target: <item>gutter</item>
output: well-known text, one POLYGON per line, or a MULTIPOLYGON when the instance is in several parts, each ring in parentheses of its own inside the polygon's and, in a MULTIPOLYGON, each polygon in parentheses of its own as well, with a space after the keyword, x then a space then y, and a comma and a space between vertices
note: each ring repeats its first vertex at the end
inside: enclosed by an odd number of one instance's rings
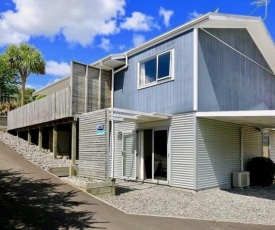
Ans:
MULTIPOLYGON (((112 68, 112 81, 111 86, 112 84, 111 95, 111 114, 113 114, 114 102, 114 78, 115 74, 127 68, 128 66, 128 53, 124 53, 125 57, 125 65, 115 71, 114 72, 114 68, 112 68)), ((112 157, 112 172, 111 177, 114 178, 114 143, 115 139, 114 128, 114 122, 112 118, 111 123, 111 128, 112 132, 111 135, 112 145, 111 149, 112 157)), ((106 166, 109 167, 109 166, 110 165, 106 166)))

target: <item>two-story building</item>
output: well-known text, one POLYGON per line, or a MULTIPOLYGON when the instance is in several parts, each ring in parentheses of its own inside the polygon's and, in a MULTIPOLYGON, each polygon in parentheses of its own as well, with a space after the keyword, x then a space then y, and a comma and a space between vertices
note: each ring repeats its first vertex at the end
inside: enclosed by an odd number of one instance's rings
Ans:
MULTIPOLYGON (((275 127, 275 46, 264 24, 260 18, 244 16, 209 13, 198 18, 122 54, 111 55, 88 65, 73 62, 69 84, 70 94, 70 122, 79 120, 78 135, 76 140, 79 157, 79 175, 101 178, 117 178, 145 181, 195 190, 217 187, 231 186, 231 172, 245 170, 250 158, 263 155, 262 140, 262 133, 275 127)), ((8 120, 10 131, 18 130, 18 127, 9 125, 15 121, 11 113, 8 120)), ((57 116, 52 119, 47 119, 48 124, 64 121, 57 116)), ((55 106, 57 110, 64 105, 55 98, 55 106)), ((22 125, 21 129, 29 129, 31 125, 22 125)))

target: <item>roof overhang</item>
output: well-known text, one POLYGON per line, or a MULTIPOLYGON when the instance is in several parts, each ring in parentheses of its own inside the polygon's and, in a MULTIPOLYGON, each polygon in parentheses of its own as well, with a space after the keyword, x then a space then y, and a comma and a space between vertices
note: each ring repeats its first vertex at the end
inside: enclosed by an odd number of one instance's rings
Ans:
MULTIPOLYGON (((274 74, 275 72, 275 48, 273 40, 261 18, 259 17, 246 16, 225 14, 215 13, 208 13, 197 18, 184 24, 145 43, 124 53, 129 57, 158 44, 167 40, 171 38, 194 28, 242 28, 247 29, 252 38, 269 65, 274 74)), ((109 65, 107 60, 116 58, 116 55, 111 55, 92 64, 92 66, 100 67, 100 61, 105 67, 109 65)), ((115 67, 119 67, 119 64, 123 63, 114 63, 115 67)), ((120 55, 124 54, 117 54, 120 55)))
POLYGON ((108 70, 115 69, 120 67, 124 65, 125 65, 125 55, 123 54, 113 54, 107 57, 101 60, 91 64, 91 66, 96 68, 108 70))
POLYGON ((233 123, 241 125, 250 126, 262 129, 265 128, 275 128, 275 110, 268 110, 266 111, 232 111, 210 112, 198 112, 196 113, 196 117, 201 118, 206 118, 208 119, 220 121, 233 123))
POLYGON ((70 86, 70 76, 63 78, 55 82, 44 87, 39 90, 35 91, 33 94, 34 96, 41 95, 46 95, 44 96, 50 95, 61 90, 66 88, 70 86))
POLYGON ((157 113, 156 112, 152 113, 147 113, 129 110, 120 109, 116 108, 112 108, 114 109, 110 109, 110 112, 109 119, 114 121, 129 122, 133 122, 138 124, 150 122, 162 121, 167 120, 171 118, 171 115, 167 114, 157 113))

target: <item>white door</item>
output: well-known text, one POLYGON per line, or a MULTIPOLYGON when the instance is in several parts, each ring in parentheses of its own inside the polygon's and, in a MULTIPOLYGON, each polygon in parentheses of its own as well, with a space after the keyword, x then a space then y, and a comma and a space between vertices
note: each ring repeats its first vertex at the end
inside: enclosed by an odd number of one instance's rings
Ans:
POLYGON ((123 152, 122 150, 123 158, 123 177, 126 179, 131 179, 135 180, 136 178, 136 151, 135 134, 131 132, 132 133, 124 133, 123 136, 123 152))

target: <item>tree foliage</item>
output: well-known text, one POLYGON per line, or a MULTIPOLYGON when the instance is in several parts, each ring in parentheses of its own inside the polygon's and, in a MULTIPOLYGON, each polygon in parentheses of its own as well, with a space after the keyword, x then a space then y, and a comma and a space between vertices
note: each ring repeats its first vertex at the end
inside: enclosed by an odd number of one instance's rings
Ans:
POLYGON ((0 94, 1 98, 10 96, 11 95, 18 94, 19 92, 18 88, 19 84, 19 76, 16 70, 10 68, 7 64, 5 60, 5 56, 4 55, 0 55, 0 94))
MULTIPOLYGON (((34 98, 33 94, 35 91, 35 89, 33 88, 25 88, 25 94, 24 103, 27 104, 35 100, 35 96, 34 98)), ((19 97, 19 104, 21 104, 22 98, 22 93, 19 97)))
POLYGON ((6 58, 6 62, 10 67, 12 69, 16 71, 19 75, 21 78, 22 90, 21 101, 21 105, 24 105, 25 100, 25 88, 27 77, 31 74, 45 74, 45 62, 40 51, 38 50, 33 46, 23 43, 24 44, 16 45, 11 45, 6 49, 5 54, 6 58))

